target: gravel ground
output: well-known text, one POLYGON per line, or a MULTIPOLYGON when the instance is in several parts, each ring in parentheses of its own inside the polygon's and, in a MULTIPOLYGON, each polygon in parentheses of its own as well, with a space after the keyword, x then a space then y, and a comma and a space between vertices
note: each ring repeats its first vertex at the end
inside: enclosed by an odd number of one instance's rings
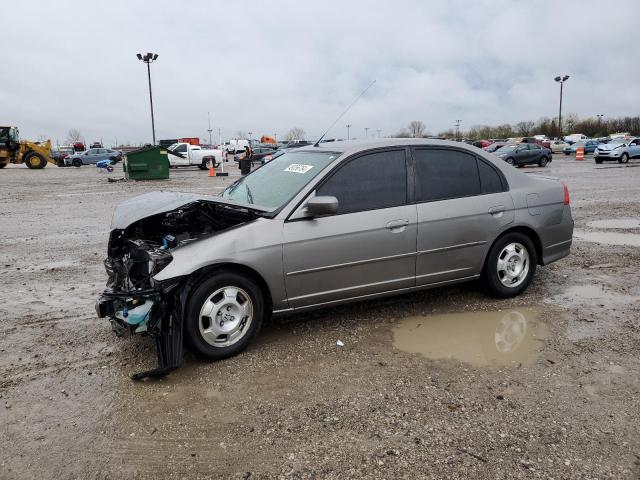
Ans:
POLYGON ((163 380, 134 383, 128 374, 154 365, 154 346, 148 338, 115 338, 106 321, 95 318, 93 303, 105 284, 103 261, 112 210, 119 201, 146 191, 161 189, 196 192, 218 192, 235 177, 209 179, 202 170, 174 170, 167 182, 107 183, 107 177, 120 178, 120 170, 108 175, 90 167, 33 171, 11 165, 0 172, 2 196, 0 266, 4 286, 0 299, 0 479, 213 478, 556 478, 640 478, 640 259, 638 227, 601 229, 594 220, 640 219, 640 163, 595 165, 589 157, 583 162, 557 156, 548 168, 524 168, 562 178, 570 187, 578 237, 571 256, 539 270, 529 290, 518 298, 502 301, 486 298, 477 284, 434 290, 294 316, 268 324, 249 350, 229 360, 208 364, 187 355, 184 366, 163 380), (424 353, 406 348, 402 338, 415 338, 423 328, 424 353), (526 349, 511 357, 521 340, 526 349), (448 317, 459 326, 449 330, 448 317))

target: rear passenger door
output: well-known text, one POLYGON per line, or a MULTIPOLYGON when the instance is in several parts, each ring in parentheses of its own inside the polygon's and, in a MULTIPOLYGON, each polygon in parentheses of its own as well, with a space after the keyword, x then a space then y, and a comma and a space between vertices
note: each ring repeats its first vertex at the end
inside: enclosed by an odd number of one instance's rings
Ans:
POLYGON ((416 272, 416 285, 445 283, 457 279, 472 278, 480 274, 485 254, 498 234, 505 226, 514 221, 514 205, 504 177, 499 170, 488 161, 477 157, 469 152, 452 148, 429 148, 417 147, 413 149, 416 176, 415 192, 417 201, 418 229, 416 272))

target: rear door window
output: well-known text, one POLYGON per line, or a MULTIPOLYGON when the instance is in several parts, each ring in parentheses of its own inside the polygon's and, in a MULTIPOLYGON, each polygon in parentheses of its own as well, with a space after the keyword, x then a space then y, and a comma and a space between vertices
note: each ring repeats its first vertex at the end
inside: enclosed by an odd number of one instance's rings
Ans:
POLYGON ((418 201, 433 201, 477 195, 481 193, 480 177, 475 155, 457 150, 423 149, 415 149, 414 154, 417 175, 416 184, 416 193, 418 201))
POLYGON ((501 177, 494 167, 491 166, 479 158, 477 162, 481 186, 481 193, 484 194, 497 193, 505 190, 501 177))
POLYGON ((338 200, 338 214, 386 208, 403 205, 407 202, 407 171, 405 150, 394 150, 368 153, 347 161, 341 166, 317 189, 316 194, 320 196, 335 196, 338 200))

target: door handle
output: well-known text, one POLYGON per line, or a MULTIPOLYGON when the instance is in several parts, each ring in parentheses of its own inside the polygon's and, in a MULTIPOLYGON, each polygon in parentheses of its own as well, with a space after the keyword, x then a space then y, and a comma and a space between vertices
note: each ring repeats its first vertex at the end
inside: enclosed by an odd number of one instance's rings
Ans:
POLYGON ((501 205, 497 205, 499 206, 494 206, 489 209, 488 213, 493 216, 498 218, 502 216, 505 210, 505 207, 501 205))
POLYGON ((392 231, 393 232, 399 232, 403 231, 405 227, 409 224, 409 220, 407 219, 398 219, 400 220, 395 220, 391 221, 386 224, 386 228, 392 231))

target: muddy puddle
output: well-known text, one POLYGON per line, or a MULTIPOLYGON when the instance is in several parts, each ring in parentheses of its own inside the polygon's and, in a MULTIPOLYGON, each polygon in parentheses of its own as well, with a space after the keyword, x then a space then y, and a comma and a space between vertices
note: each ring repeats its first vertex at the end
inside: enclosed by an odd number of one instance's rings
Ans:
POLYGON ((575 230, 573 235, 577 238, 588 242, 608 245, 625 246, 632 246, 636 247, 640 246, 640 234, 614 232, 608 231, 587 231, 575 230))
POLYGON ((544 324, 539 321, 537 311, 529 308, 484 312, 471 312, 408 317, 393 329, 393 346, 408 353, 417 353, 431 359, 452 359, 482 367, 496 367, 530 363, 536 359, 541 343, 547 334, 544 324))
POLYGON ((595 229, 633 229, 640 228, 640 218, 617 218, 613 219, 606 219, 589 222, 588 226, 595 229))

